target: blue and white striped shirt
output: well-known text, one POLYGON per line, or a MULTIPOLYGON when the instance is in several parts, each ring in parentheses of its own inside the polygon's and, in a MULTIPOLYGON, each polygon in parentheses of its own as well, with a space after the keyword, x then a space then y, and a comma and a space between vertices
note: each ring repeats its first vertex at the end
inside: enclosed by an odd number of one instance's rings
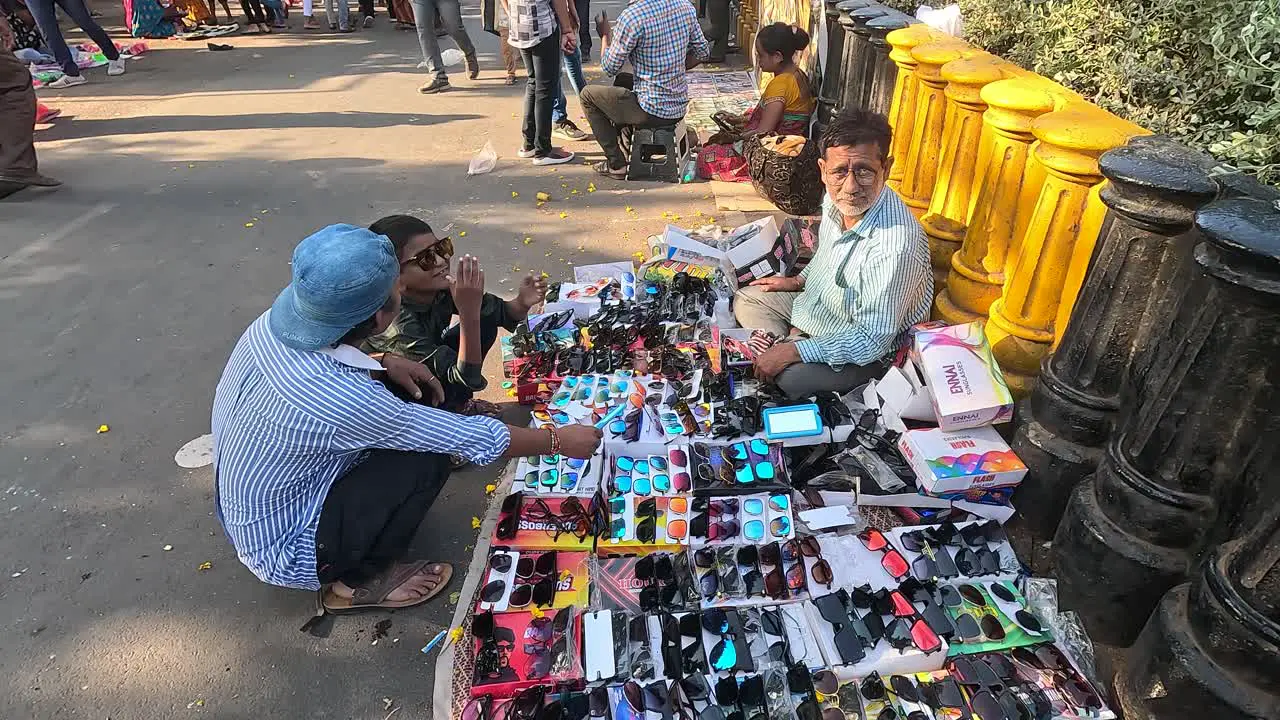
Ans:
POLYGON ((803 362, 823 362, 837 368, 847 364, 866 365, 894 352, 911 326, 927 318, 933 297, 933 282, 928 241, 923 228, 893 189, 884 187, 879 198, 851 230, 843 230, 843 214, 825 196, 817 252, 801 274, 806 284, 792 307, 791 324, 811 337, 794 343, 803 362))
POLYGON ((243 564, 265 582, 294 588, 318 590, 315 536, 325 497, 332 483, 361 461, 365 450, 376 448, 460 454, 476 464, 488 464, 504 453, 510 442, 509 430, 499 421, 484 417, 465 417, 400 400, 369 375, 369 366, 357 367, 341 360, 343 354, 294 350, 279 342, 269 330, 267 311, 250 325, 234 348, 215 393, 212 422, 219 516, 243 564))

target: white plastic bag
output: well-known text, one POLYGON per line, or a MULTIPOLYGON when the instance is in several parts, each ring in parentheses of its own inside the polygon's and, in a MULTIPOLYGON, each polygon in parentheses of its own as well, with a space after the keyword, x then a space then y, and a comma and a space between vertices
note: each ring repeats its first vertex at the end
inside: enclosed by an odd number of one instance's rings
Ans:
POLYGON ((448 48, 441 53, 441 60, 445 67, 453 67, 461 65, 464 61, 465 57, 462 51, 456 48, 448 48))
POLYGON ((468 171, 468 175, 476 175, 490 173, 496 165, 498 157, 495 149, 490 141, 486 141, 485 145, 476 153, 470 161, 468 171))
POLYGON ((927 5, 920 6, 915 16, 928 26, 956 37, 963 37, 963 21, 959 4, 953 3, 944 7, 937 9, 927 5))

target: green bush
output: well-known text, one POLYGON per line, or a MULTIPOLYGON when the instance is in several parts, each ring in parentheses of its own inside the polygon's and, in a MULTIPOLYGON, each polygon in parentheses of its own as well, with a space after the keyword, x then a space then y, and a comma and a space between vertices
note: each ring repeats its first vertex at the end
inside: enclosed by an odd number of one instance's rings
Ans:
MULTIPOLYGON (((1280 184, 1280 0, 959 0, 968 41, 1067 86, 1102 107, 1155 132, 1170 134, 1269 184, 1280 184)), ((911 11, 915 3, 891 0, 900 9, 911 11)))

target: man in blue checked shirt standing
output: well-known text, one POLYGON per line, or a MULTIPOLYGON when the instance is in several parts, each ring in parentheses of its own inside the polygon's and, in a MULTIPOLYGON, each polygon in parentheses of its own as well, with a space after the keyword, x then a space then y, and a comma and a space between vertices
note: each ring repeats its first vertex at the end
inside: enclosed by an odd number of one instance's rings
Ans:
POLYGON ((934 293, 927 238, 920 224, 896 193, 885 185, 890 168, 891 128, 883 115, 851 108, 833 119, 821 139, 819 166, 826 189, 817 252, 798 277, 772 277, 758 280, 739 290, 734 299, 735 316, 742 327, 763 329, 785 338, 756 358, 756 375, 771 381, 791 397, 803 397, 822 391, 846 392, 884 373, 911 326, 927 318, 934 293))
POLYGON ((606 75, 618 75, 628 61, 633 67, 634 75, 630 88, 623 83, 608 86, 592 84, 580 92, 580 101, 593 133, 607 159, 593 166, 598 173, 617 179, 625 179, 628 163, 618 144, 620 128, 627 126, 653 126, 674 125, 685 116, 688 104, 687 71, 708 58, 711 50, 698 22, 696 8, 687 0, 635 0, 622 11, 613 27, 603 13, 595 21, 601 41, 601 67, 606 75))
MULTIPOLYGON (((397 281, 401 265, 390 239, 354 225, 332 225, 303 240, 293 252, 292 280, 271 307, 250 325, 236 345, 216 389, 212 413, 216 510, 241 562, 265 583, 321 591, 324 608, 332 612, 408 607, 432 599, 448 585, 453 570, 448 564, 405 560, 405 551, 449 474, 449 455, 458 454, 479 465, 499 458, 561 453, 574 458, 590 458, 600 441, 600 432, 587 425, 548 431, 510 426, 485 416, 466 417, 400 399, 378 380, 386 378, 421 400, 425 387, 434 403, 442 399, 441 385, 424 365, 392 354, 370 356, 356 349, 363 340, 386 329, 401 309, 397 281)), ((475 259, 463 258, 449 278, 455 304, 477 311, 483 297, 483 276, 475 259)))

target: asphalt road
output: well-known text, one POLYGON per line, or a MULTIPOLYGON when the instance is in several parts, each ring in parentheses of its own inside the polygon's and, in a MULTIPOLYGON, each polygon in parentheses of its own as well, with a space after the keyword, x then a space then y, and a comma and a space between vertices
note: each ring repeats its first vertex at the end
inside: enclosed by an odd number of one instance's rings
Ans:
MULTIPOLYGON (((392 212, 418 213, 436 226, 454 222, 454 241, 483 260, 491 289, 507 296, 526 270, 568 278, 571 264, 628 259, 672 212, 686 225, 715 214, 705 187, 625 183, 598 179, 581 162, 548 171, 516 159, 522 86, 504 87, 496 38, 480 32, 475 2, 467 2, 468 26, 482 53, 483 74, 474 82, 456 73, 454 92, 421 97, 416 36, 391 29, 380 9, 377 28, 352 35, 303 34, 296 10, 291 33, 224 39, 237 49, 211 54, 202 43, 163 41, 119 79, 91 70, 89 85, 41 97, 68 116, 38 134, 41 167, 68 184, 56 193, 18 195, 0 203, 0 465, 5 476, 0 483, 0 718, 384 718, 398 706, 397 720, 428 717, 434 666, 418 649, 447 622, 453 608, 443 599, 416 610, 339 618, 326 639, 298 631, 313 607, 313 594, 265 586, 239 565, 211 510, 211 469, 183 470, 172 459, 179 446, 208 431, 212 391, 234 341, 288 281, 290 250, 307 233, 334 221, 365 223, 392 212), (467 178, 467 162, 488 138, 502 157, 493 174, 467 178), (374 624, 388 618, 390 635, 373 644, 374 624), (555 199, 535 208, 539 190, 555 199)), ((421 555, 466 564, 474 538, 470 518, 483 514, 492 467, 455 476, 427 518, 415 544, 421 555)), ((119 8, 104 8, 108 25, 119 29, 119 8)), ((486 397, 511 402, 495 381, 486 397)), ((595 153, 591 142, 569 146, 595 153)))

